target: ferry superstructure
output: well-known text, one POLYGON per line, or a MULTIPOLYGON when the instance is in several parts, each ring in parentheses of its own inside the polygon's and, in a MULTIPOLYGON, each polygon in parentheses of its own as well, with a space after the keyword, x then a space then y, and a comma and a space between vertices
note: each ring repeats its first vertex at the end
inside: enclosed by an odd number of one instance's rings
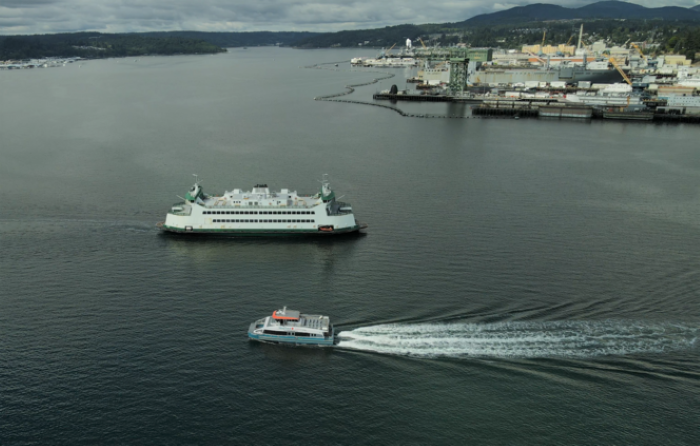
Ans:
POLYGON ((285 308, 274 311, 272 315, 258 320, 251 324, 248 331, 248 335, 250 339, 267 342, 302 345, 333 346, 334 342, 334 330, 328 316, 302 314, 298 311, 285 308))
POLYGON ((319 193, 313 195, 300 195, 288 189, 282 189, 278 192, 271 192, 266 184, 259 184, 249 191, 234 189, 221 195, 209 195, 204 192, 198 179, 185 197, 183 202, 175 203, 167 214, 164 222, 157 224, 164 231, 177 233, 194 234, 252 235, 330 235, 356 232, 368 226, 356 221, 351 205, 337 200, 325 175, 319 193))

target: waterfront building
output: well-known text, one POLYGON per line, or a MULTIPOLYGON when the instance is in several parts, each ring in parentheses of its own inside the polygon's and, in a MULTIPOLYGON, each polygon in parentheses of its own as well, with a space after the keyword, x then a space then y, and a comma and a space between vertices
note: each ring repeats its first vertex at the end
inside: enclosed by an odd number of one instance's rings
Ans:
POLYGON ((680 55, 668 54, 664 56, 664 65, 685 66, 691 66, 691 60, 688 60, 685 55, 680 55))
POLYGON ((528 53, 528 52, 536 54, 554 55, 558 53, 568 55, 572 55, 575 51, 575 47, 572 45, 560 44, 556 46, 551 45, 547 45, 543 46, 537 44, 535 45, 525 45, 521 48, 523 53, 528 53))

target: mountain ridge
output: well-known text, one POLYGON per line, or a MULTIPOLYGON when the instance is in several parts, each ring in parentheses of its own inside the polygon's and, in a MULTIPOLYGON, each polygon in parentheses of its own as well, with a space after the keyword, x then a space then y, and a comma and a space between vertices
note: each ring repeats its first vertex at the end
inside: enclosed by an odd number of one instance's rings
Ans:
POLYGON ((610 0, 597 2, 576 8, 570 8, 554 4, 540 3, 514 7, 509 9, 492 13, 478 15, 463 21, 454 23, 458 27, 487 25, 493 23, 503 24, 510 23, 523 23, 536 21, 591 19, 656 19, 671 20, 700 21, 700 5, 689 8, 674 6, 667 6, 655 8, 648 8, 644 6, 617 0, 610 0))

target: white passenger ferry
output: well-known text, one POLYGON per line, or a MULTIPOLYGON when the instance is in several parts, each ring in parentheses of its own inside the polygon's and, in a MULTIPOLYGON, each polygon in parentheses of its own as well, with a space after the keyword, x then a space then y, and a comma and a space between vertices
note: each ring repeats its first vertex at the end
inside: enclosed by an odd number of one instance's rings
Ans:
POLYGON ((325 175, 319 193, 313 195, 300 195, 288 189, 282 189, 278 192, 271 192, 266 184, 259 184, 249 191, 234 189, 221 195, 211 195, 205 194, 198 179, 184 198, 184 202, 176 203, 167 214, 165 221, 157 224, 163 231, 196 234, 261 235, 329 235, 356 232, 368 226, 356 221, 350 204, 338 201, 325 175))
POLYGON ((251 324, 248 331, 248 335, 250 339, 266 342, 302 345, 333 346, 334 342, 334 330, 328 316, 302 314, 298 311, 285 308, 274 311, 272 315, 258 320, 251 324))

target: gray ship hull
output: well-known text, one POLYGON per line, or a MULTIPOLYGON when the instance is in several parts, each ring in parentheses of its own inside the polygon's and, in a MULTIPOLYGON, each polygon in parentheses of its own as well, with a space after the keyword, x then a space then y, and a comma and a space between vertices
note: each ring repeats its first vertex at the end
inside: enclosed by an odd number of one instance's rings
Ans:
POLYGON ((614 69, 601 70, 585 69, 582 67, 564 67, 566 68, 536 69, 497 69, 491 68, 484 70, 478 70, 471 74, 468 81, 473 84, 508 84, 523 83, 531 81, 544 82, 562 82, 573 83, 581 81, 589 81, 592 83, 613 83, 622 81, 623 79, 619 72, 614 69))

